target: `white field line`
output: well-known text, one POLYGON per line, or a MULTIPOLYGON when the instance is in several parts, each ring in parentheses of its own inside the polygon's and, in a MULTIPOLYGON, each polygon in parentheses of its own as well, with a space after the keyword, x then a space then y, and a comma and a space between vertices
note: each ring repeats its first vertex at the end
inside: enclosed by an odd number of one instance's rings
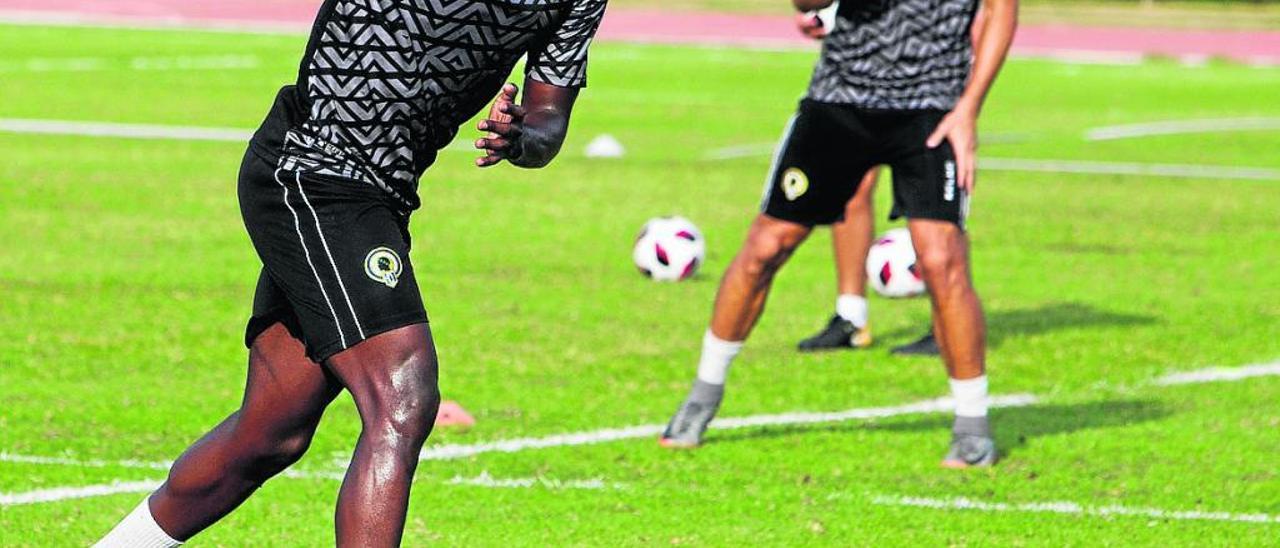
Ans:
POLYGON ((1161 386, 1171 386, 1220 382, 1233 382, 1251 378, 1267 376, 1280 376, 1280 362, 1269 363, 1230 368, 1213 368, 1181 373, 1168 374, 1155 380, 1154 384, 1161 386))
POLYGON ((0 493, 0 507, 35 504, 129 493, 146 493, 154 490, 162 483, 161 479, 129 482, 115 482, 108 484, 79 487, 58 487, 18 493, 0 493))
POLYGON ((87 468, 105 468, 114 467, 134 469, 168 470, 172 464, 172 461, 165 461, 151 462, 131 459, 121 460, 82 459, 67 457, 34 456, 14 454, 6 452, 0 452, 0 462, 5 462, 23 464, 50 465, 57 465, 87 468))
POLYGON ((1178 521, 1211 521, 1268 524, 1280 524, 1280 516, 1264 514, 1251 514, 1189 510, 1169 510, 1143 507, 1111 506, 1089 506, 1071 502, 1009 503, 986 502, 964 498, 936 498, 901 496, 874 496, 871 500, 874 505, 925 508, 944 510, 962 510, 990 512, 1037 513, 1109 517, 1114 516, 1126 516, 1178 521))
MULTIPOLYGON (((718 161, 767 156, 773 154, 777 146, 776 141, 735 145, 709 150, 704 154, 702 159, 718 161)), ((1033 138, 1032 134, 1015 132, 1000 132, 1002 133, 985 134, 980 136, 980 141, 987 144, 999 143, 1003 144, 1012 143, 1023 143, 1033 138)))
POLYGON ((250 130, 223 128, 135 124, 24 119, 0 119, 0 132, 28 134, 99 137, 137 139, 157 139, 246 143, 251 138, 254 132, 250 130))
POLYGON ((591 490, 600 490, 611 489, 618 490, 627 488, 624 484, 614 483, 608 483, 600 479, 582 480, 560 480, 542 477, 530 478, 510 478, 506 479, 496 478, 485 471, 473 478, 464 478, 458 475, 445 483, 449 485, 456 485, 492 488, 521 489, 540 487, 556 490, 572 489, 591 490))
MULTIPOLYGON (((1218 165, 1190 164, 1173 164, 1036 159, 985 157, 979 156, 979 171, 1022 171, 1056 173, 1141 176, 1184 178, 1227 179, 1273 181, 1280 180, 1280 169, 1218 165)), ((776 144, 757 143, 759 144, 738 145, 711 150, 702 156, 704 160, 718 161, 765 156, 771 153, 776 144)))
POLYGON ((1022 171, 1056 173, 1112 175, 1147 176, 1182 178, 1225 179, 1271 181, 1280 180, 1280 169, 1215 165, 1189 164, 1170 164, 1119 162, 1108 162, 1003 158, 988 158, 979 158, 979 169, 993 171, 1022 171))
POLYGON ((729 146, 711 150, 704 154, 703 159, 708 160, 726 160, 755 157, 770 155, 777 148, 777 143, 771 142, 767 143, 759 143, 729 146))
MULTIPOLYGON (((0 493, 0 507, 27 505, 133 493, 150 493, 163 483, 163 479, 126 482, 118 481, 106 484, 72 487, 56 487, 16 493, 0 493)), ((543 488, 553 490, 618 490, 627 488, 624 484, 606 482, 600 479, 580 480, 562 480, 544 477, 526 478, 495 478, 486 471, 474 478, 455 477, 445 482, 446 485, 453 485, 501 489, 528 488, 543 488)), ((340 481, 344 478, 344 473, 318 474, 286 471, 282 477, 305 479, 330 479, 340 481)))
MULTIPOLYGON (((172 465, 173 461, 146 461, 130 459, 118 460, 83 459, 65 457, 55 457, 22 455, 4 452, 0 452, 0 462, 56 466, 67 466, 85 468, 117 468, 154 470, 167 471, 172 465)), ((286 470, 282 475, 286 477, 302 479, 323 479, 342 480, 345 474, 338 472, 315 472, 295 470, 286 470)))
POLYGON ((1175 120, 1101 127, 1088 130, 1085 134, 1085 139, 1092 141, 1100 141, 1170 135, 1250 131, 1269 131, 1280 130, 1280 118, 1253 117, 1251 118, 1235 118, 1188 120, 1175 120))
POLYGON ((113 70, 149 71, 196 70, 243 70, 259 68, 262 64, 258 57, 251 55, 203 55, 201 56, 145 56, 117 59, 102 57, 64 57, 32 58, 24 60, 0 60, 0 73, 25 72, 79 72, 113 70))
MULTIPOLYGON (((465 445, 443 445, 424 449, 421 460, 450 460, 488 453, 512 453, 535 449, 586 445, 657 436, 663 429, 664 425, 645 425, 555 435, 539 438, 525 438, 465 445)), ((754 427, 827 423, 949 411, 953 404, 947 397, 897 406, 811 413, 802 412, 718 419, 711 424, 712 429, 728 430, 754 427)), ((1233 368, 1213 368, 1167 375, 1152 382, 1157 386, 1236 381, 1255 377, 1280 375, 1280 362, 1233 368)), ((84 487, 67 487, 13 494, 0 494, 0 501, 26 501, 12 504, 44 502, 127 492, 131 488, 146 492, 158 482, 133 482, 84 487)), ((167 471, 172 462, 160 461, 82 459, 67 457, 31 456, 0 452, 0 462, 99 468, 113 467, 167 471)), ((532 487, 538 485, 545 487, 586 489, 618 487, 595 480, 563 481, 538 478, 494 479, 486 473, 476 478, 455 477, 448 484, 498 488, 532 487)), ((1035 404, 1035 396, 1023 394, 992 397, 992 407, 1014 407, 1035 404)), ((317 472, 288 470, 283 477, 307 479, 343 480, 343 472, 317 472)), ((1122 512, 1113 508, 1106 511, 1116 515, 1122 512)))
MULTIPOLYGON (((138 124, 103 122, 26 119, 0 119, 0 133, 7 133, 108 138, 192 141, 247 143, 256 131, 250 129, 138 124)), ((459 138, 440 151, 452 152, 478 152, 469 139, 459 138)))
MULTIPOLYGON (((537 438, 522 438, 485 443, 444 445, 426 448, 421 455, 421 460, 447 460, 463 458, 486 453, 512 453, 536 449, 597 444, 619 440, 656 437, 664 430, 665 425, 653 424, 555 435, 537 438)), ((854 409, 837 412, 815 413, 791 413, 716 419, 710 425, 710 429, 725 430, 764 426, 799 425, 894 417, 902 415, 945 412, 953 409, 954 405, 949 397, 890 407, 854 409)), ((1036 402, 1036 397, 1026 394, 991 397, 992 407, 1017 407, 1030 405, 1036 402)))

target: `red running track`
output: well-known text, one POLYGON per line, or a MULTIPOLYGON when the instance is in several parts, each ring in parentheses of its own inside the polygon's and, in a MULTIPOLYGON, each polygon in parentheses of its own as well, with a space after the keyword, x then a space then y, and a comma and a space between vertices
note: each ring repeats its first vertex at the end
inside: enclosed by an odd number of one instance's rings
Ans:
MULTIPOLYGON (((319 0, 218 0, 214 1, 170 0, 0 0, 0 20, 17 20, 159 26, 179 26, 297 30, 305 29, 320 4, 319 0)), ((1152 54, 1184 58, 1222 57, 1257 64, 1280 64, 1280 32, 1195 30, 1049 25, 1021 27, 1014 45, 1016 54, 1101 59, 1130 59, 1152 54)), ((804 47, 809 43, 793 30, 790 18, 783 16, 741 15, 709 13, 612 10, 607 16, 599 35, 602 40, 733 45, 760 47, 804 47)))

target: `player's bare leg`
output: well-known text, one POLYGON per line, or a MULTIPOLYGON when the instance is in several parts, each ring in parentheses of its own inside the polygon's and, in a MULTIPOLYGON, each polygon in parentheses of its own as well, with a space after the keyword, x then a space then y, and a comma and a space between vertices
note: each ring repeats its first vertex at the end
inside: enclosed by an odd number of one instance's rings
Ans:
POLYGON ((846 204, 843 220, 832 225, 832 232, 838 291, 834 315, 823 330, 798 344, 798 350, 807 351, 868 347, 872 342, 868 319, 868 304, 866 298, 866 278, 865 260, 874 238, 874 227, 873 194, 879 175, 878 166, 866 173, 855 195, 846 204))
POLYGON ((952 448, 942 464, 948 467, 988 466, 994 463, 997 455, 987 418, 987 381, 985 373, 986 328, 980 301, 973 287, 969 265, 969 239, 958 226, 950 222, 919 219, 909 223, 920 267, 932 300, 934 327, 957 405, 952 448))
POLYGON ((174 540, 185 541, 235 509, 266 481, 298 460, 306 451, 324 410, 341 388, 319 365, 307 358, 303 345, 279 323, 262 333, 252 344, 245 394, 240 408, 189 448, 172 466, 167 481, 140 507, 100 542, 100 546, 137 546, 162 533, 174 540))
POLYGON ((362 431, 340 493, 336 515, 337 541, 338 546, 379 547, 399 546, 403 532, 412 481, 418 462, 420 450, 432 429, 440 400, 437 382, 437 358, 428 324, 415 324, 375 336, 328 359, 326 365, 352 395, 362 420, 362 431))
POLYGON ((745 243, 723 276, 715 303, 710 327, 705 336, 696 380, 691 392, 673 418, 660 440, 667 447, 694 447, 700 444, 702 435, 718 409, 722 399, 728 367, 762 314, 773 279, 782 266, 811 232, 811 228, 760 214, 752 224, 745 243))
POLYGON ((873 196, 879 177, 879 167, 867 172, 854 198, 847 203, 844 220, 832 225, 833 243, 837 274, 837 286, 840 295, 855 295, 865 297, 867 278, 864 263, 874 238, 874 211, 873 196))

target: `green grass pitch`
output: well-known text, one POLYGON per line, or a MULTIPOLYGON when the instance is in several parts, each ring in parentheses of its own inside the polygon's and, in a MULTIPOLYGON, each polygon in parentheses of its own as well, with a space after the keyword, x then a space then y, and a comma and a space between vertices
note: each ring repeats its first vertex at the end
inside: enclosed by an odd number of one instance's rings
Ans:
MULTIPOLYGON (((1280 525, 1168 516, 1033 512, 1028 505, 1053 502, 1183 512, 1280 515, 1280 378, 1162 387, 1151 381, 1167 373, 1280 359, 1280 181, 987 171, 980 176, 972 226, 976 280, 990 318, 992 391, 1035 394, 1039 404, 993 412, 1006 460, 992 471, 955 473, 936 466, 948 437, 946 414, 916 414, 873 420, 713 431, 701 451, 672 453, 646 438, 424 462, 414 492, 405 543, 457 545, 1063 545, 1276 544, 1280 525), (984 511, 903 506, 903 498, 1007 504, 984 511), (532 487, 483 487, 450 480, 537 478, 532 487)), ((815 53, 602 44, 593 50, 591 75, 562 158, 546 171, 475 170, 470 152, 447 151, 421 182, 425 206, 415 215, 413 256, 441 354, 443 394, 472 410, 480 423, 469 432, 437 431, 428 445, 476 443, 664 422, 687 388, 717 281, 755 212, 768 155, 710 161, 712 150, 774 141, 806 84, 815 53), (629 260, 631 240, 645 219, 674 212, 695 220, 709 238, 708 265, 692 282, 659 286, 637 275, 629 260), (613 134, 629 149, 624 159, 591 160, 580 153, 591 137, 613 134)), ((259 266, 239 219, 233 184, 243 143, 0 134, 0 451, 7 455, 147 461, 169 460, 238 404, 247 354, 240 340, 259 266)), ((0 26, 0 118, 113 122, 254 129, 280 86, 293 78, 305 37, 0 26)), ((1157 61, 1127 67, 1014 59, 998 83, 982 119, 984 157, 1280 168, 1280 133, 1256 131, 1089 142, 1081 134, 1091 127, 1172 119, 1280 117, 1280 69, 1214 63, 1195 68, 1157 61)), ((820 231, 780 275, 767 314, 732 372, 723 417, 901 405, 946 394, 941 366, 933 360, 892 358, 886 350, 919 334, 928 318, 926 302, 872 299, 873 351, 799 356, 791 348, 831 313, 834 280, 828 234, 820 231)), ((336 480, 278 478, 193 545, 297 546, 330 544, 336 480)), ((0 507, 0 545, 85 546, 138 502, 139 493, 0 507)), ((101 466, 24 463, 0 460, 0 494, 156 479, 164 472, 108 463, 101 466)), ((359 431, 354 408, 345 395, 332 406, 300 471, 340 471, 359 431)), ((880 189, 877 213, 886 214, 888 191, 880 189)))

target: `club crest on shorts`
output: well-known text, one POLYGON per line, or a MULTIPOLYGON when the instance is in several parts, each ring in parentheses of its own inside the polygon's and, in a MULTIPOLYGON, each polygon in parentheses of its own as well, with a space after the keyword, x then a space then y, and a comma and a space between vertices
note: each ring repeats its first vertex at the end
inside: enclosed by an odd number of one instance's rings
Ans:
POLYGON ((784 195, 789 201, 794 201, 805 194, 809 188, 809 180, 803 171, 798 168, 789 168, 783 174, 781 184, 784 195))
POLYGON ((370 279, 383 284, 390 288, 395 288, 398 284, 400 276, 403 270, 403 262, 395 251, 387 247, 379 247, 370 251, 364 262, 365 272, 370 279))

